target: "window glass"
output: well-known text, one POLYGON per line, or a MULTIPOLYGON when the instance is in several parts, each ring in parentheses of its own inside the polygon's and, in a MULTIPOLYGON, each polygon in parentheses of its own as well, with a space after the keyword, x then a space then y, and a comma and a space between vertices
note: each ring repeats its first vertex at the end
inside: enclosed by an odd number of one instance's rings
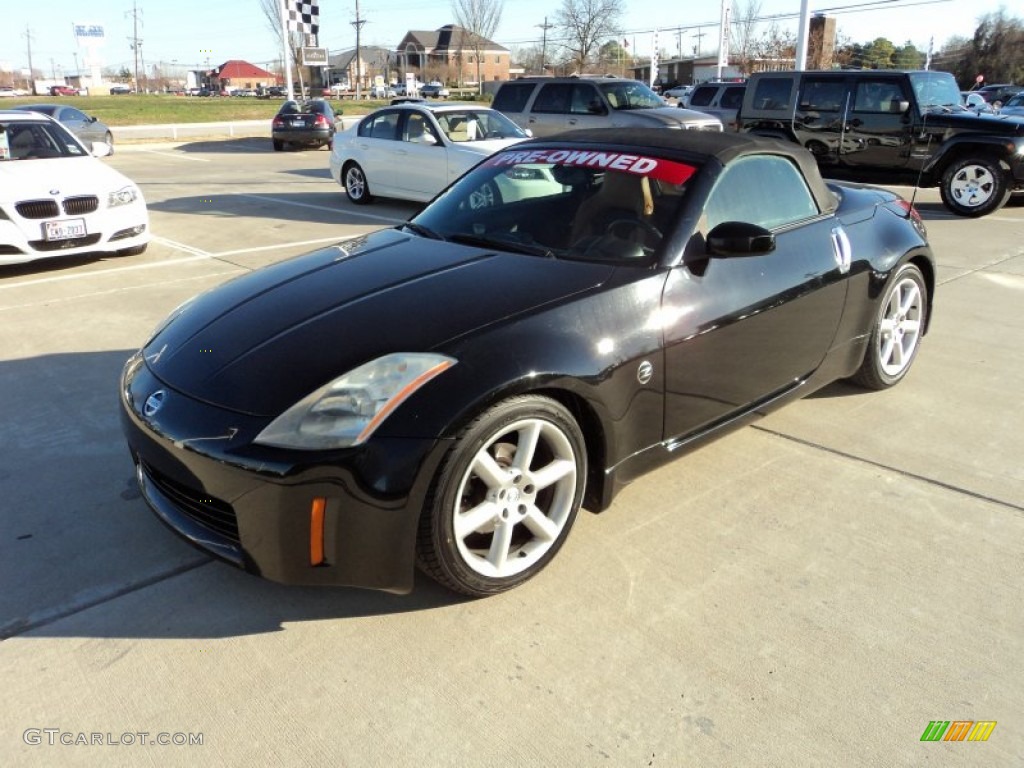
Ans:
POLYGON ((718 90, 718 86, 710 86, 706 87, 702 86, 695 89, 692 94, 689 103, 691 107, 696 106, 709 106, 718 90))
POLYGON ((870 112, 887 113, 899 111, 899 103, 904 97, 898 83, 891 81, 882 81, 871 79, 858 82, 855 93, 854 110, 860 112, 870 112))
POLYGON ((538 113, 546 113, 563 114, 568 113, 570 104, 572 84, 566 83, 552 83, 543 85, 535 100, 532 111, 538 113))
POLYGON ((431 145, 438 143, 438 139, 426 116, 417 112, 410 112, 406 119, 402 136, 402 140, 411 143, 431 145))
POLYGON ((78 110, 73 108, 67 108, 64 113, 63 120, 65 121, 82 122, 86 122, 88 118, 85 114, 78 110))
POLYGON ((787 158, 776 156, 759 156, 741 159, 729 166, 717 182, 708 200, 705 210, 707 231, 726 221, 739 221, 756 224, 769 229, 800 221, 818 214, 818 209, 800 172, 787 158), (758 190, 759 194, 751 194, 751 190, 758 190))
POLYGON ((524 111, 530 96, 535 86, 533 83, 507 83, 500 88, 492 104, 493 108, 500 111, 518 113, 524 111))
POLYGON ((746 87, 740 86, 738 87, 727 87, 720 100, 720 106, 724 109, 739 109, 742 103, 746 87))
POLYGON ((834 112, 841 111, 844 107, 846 95, 846 84, 843 80, 806 78, 803 84, 799 106, 801 111, 834 112))
POLYGON ((362 122, 357 133, 362 137, 385 139, 392 140, 396 139, 398 119, 399 115, 396 111, 392 111, 376 115, 362 122))
POLYGON ((596 88, 592 85, 587 83, 581 83, 574 86, 572 90, 572 97, 570 110, 572 114, 591 115, 605 115, 607 111, 596 88))
POLYGON ((755 92, 752 107, 758 110, 787 110, 791 108, 790 101, 790 95, 793 83, 791 77, 766 77, 758 81, 755 92))

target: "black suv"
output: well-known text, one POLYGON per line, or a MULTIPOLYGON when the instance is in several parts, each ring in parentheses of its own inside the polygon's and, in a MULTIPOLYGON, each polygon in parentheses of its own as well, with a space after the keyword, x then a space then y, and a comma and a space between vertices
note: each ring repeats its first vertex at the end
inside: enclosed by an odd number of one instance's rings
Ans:
POLYGON ((757 73, 749 79, 738 121, 738 130, 798 142, 811 151, 821 165, 865 177, 880 172, 904 176, 922 186, 939 186, 944 205, 961 216, 983 216, 1003 206, 1011 194, 1024 192, 1024 119, 972 112, 961 106, 958 84, 950 73, 931 71, 810 71, 757 73))

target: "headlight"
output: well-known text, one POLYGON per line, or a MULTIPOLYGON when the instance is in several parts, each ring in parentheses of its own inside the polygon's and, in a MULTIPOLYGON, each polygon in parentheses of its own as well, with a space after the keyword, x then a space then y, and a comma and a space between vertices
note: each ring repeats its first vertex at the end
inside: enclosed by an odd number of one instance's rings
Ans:
POLYGON ((135 201, 139 197, 138 190, 132 186, 128 186, 108 194, 108 207, 116 207, 129 204, 135 201))
POLYGON ((365 442, 394 409, 426 383, 456 363, 455 359, 441 355, 422 353, 394 353, 371 361, 341 376, 302 399, 269 424, 254 440, 260 444, 304 450, 322 450, 354 446, 365 442))

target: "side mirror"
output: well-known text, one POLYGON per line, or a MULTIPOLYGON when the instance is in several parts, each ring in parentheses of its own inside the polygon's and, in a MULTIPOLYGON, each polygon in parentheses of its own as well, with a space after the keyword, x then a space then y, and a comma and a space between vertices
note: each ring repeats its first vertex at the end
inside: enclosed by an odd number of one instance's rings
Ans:
POLYGON ((711 230, 706 239, 708 254, 725 257, 736 256, 750 256, 761 255, 774 251, 776 245, 774 235, 768 230, 758 225, 744 222, 728 221, 720 224, 711 230))

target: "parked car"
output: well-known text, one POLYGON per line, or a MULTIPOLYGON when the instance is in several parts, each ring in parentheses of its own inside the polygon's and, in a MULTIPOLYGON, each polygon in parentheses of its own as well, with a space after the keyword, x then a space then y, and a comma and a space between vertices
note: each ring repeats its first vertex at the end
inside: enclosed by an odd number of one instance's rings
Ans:
POLYGON ((49 87, 48 92, 50 96, 76 96, 80 94, 77 89, 66 85, 54 85, 49 87))
POLYGON ((975 91, 983 97, 993 108, 997 110, 1011 97, 1023 91, 1024 91, 1024 86, 1011 84, 993 84, 983 86, 975 91))
POLYGON ((951 73, 936 71, 861 70, 847 71, 763 72, 750 77, 738 121, 742 131, 798 142, 811 151, 822 166, 862 180, 882 175, 926 187, 938 187, 945 206, 961 216, 982 216, 1001 208, 1012 193, 1024 193, 1024 120, 975 113, 960 106, 960 91, 951 73))
POLYGON ((995 111, 989 103, 985 100, 983 96, 975 91, 961 91, 961 103, 965 108, 978 113, 992 113, 995 111))
POLYGON ((686 106, 691 109, 709 114, 720 120, 725 131, 736 131, 738 127, 736 118, 741 105, 746 87, 745 82, 708 82, 696 86, 687 99, 686 106))
POLYGON ((288 145, 326 147, 330 149, 333 144, 338 116, 327 101, 320 99, 314 99, 301 104, 296 101, 286 101, 272 120, 272 142, 275 151, 281 151, 288 145))
POLYGON ((1024 93, 1020 93, 1009 98, 998 111, 1000 115, 1006 117, 1024 117, 1024 93))
POLYGON ((126 95, 130 94, 132 90, 129 86, 121 84, 117 84, 119 85, 114 85, 109 88, 109 95, 126 95))
POLYGON ((113 153, 114 142, 112 132, 107 125, 94 116, 90 116, 75 107, 57 104, 33 104, 12 107, 16 110, 44 114, 58 121, 66 128, 76 135, 85 146, 90 147, 95 142, 104 142, 110 146, 109 155, 113 153))
POLYGON ((374 85, 370 87, 369 96, 372 99, 388 99, 396 97, 396 92, 392 87, 383 85, 374 85))
POLYGON ((908 202, 883 189, 823 182, 811 155, 799 147, 742 135, 635 128, 578 131, 523 143, 493 154, 407 222, 247 274, 185 303, 127 362, 118 388, 123 424, 143 497, 165 524, 208 553, 268 579, 292 584, 355 585, 399 592, 412 590, 414 564, 454 591, 481 597, 510 589, 543 571, 564 543, 581 506, 601 512, 626 483, 704 443, 837 379, 848 378, 870 389, 890 388, 908 375, 928 328, 936 275, 923 225, 908 202), (472 204, 481 187, 500 184, 524 190, 483 208, 472 204))
POLYGON ((686 99, 693 90, 695 86, 691 85, 680 85, 666 90, 662 93, 662 97, 676 99, 679 106, 686 107, 686 99))
POLYGON ((701 113, 669 107, 660 97, 639 81, 613 77, 581 78, 574 77, 562 78, 521 78, 501 84, 491 106, 502 112, 524 129, 529 129, 537 136, 544 137, 565 131, 585 128, 657 126, 695 130, 722 131, 721 121, 701 113))
MULTIPOLYGON (((455 179, 488 155, 527 138, 527 134, 499 112, 485 107, 458 103, 407 102, 382 108, 372 113, 338 136, 331 154, 330 167, 332 177, 343 186, 350 201, 357 204, 367 204, 376 196, 422 201, 430 200, 455 179)), ((500 192, 489 187, 482 191, 477 204, 489 204, 500 192)))
POLYGON ((420 96, 427 98, 446 99, 450 97, 450 92, 448 88, 439 83, 430 83, 419 89, 420 96))
POLYGON ((91 152, 71 133, 57 121, 39 113, 4 109, 0 114, 0 265, 16 264, 41 259, 91 254, 132 255, 145 251, 150 236, 147 210, 141 190, 127 178, 96 158, 109 154, 109 144, 94 142, 91 152))

